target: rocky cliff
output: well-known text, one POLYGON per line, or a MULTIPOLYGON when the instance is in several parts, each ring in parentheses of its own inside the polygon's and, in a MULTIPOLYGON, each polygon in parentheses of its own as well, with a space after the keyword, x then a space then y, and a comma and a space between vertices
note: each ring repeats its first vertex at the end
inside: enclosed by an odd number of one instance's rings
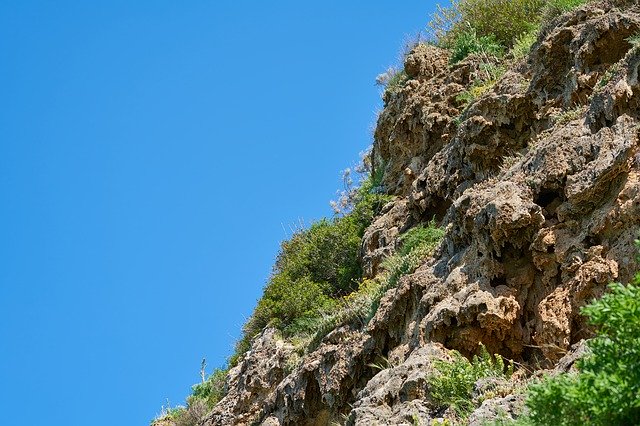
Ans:
MULTIPOLYGON (((525 381, 541 369, 569 369, 591 331, 578 310, 592 299, 602 295, 610 281, 628 282, 638 267, 633 243, 640 227, 640 50, 628 38, 640 30, 640 6, 617 8, 605 1, 583 7, 547 23, 525 59, 511 61, 496 82, 469 103, 460 99, 486 73, 486 59, 474 56, 449 66, 449 52, 430 45, 418 44, 404 59, 405 81, 384 95, 385 107, 378 119, 373 152, 377 167, 383 168, 385 189, 396 197, 371 224, 362 241, 361 257, 366 277, 378 275, 382 260, 396 251, 401 234, 416 225, 434 219, 447 231, 436 253, 384 295, 374 317, 366 324, 346 324, 330 332, 314 350, 309 351, 292 367, 289 361, 295 349, 269 328, 255 339, 248 354, 227 374, 226 395, 199 425, 229 425, 428 424, 451 413, 438 411, 430 401, 428 377, 435 361, 450 359, 452 349, 471 357, 482 343, 490 353, 501 355, 522 367, 511 381, 525 381)), ((468 420, 473 425, 495 417, 498 410, 509 415, 522 405, 522 396, 510 388, 485 399, 468 420)))

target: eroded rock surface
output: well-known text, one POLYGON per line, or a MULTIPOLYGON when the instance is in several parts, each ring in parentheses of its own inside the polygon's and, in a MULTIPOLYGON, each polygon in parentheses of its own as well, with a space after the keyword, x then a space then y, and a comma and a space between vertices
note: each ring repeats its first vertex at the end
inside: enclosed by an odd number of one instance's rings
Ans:
MULTIPOLYGON (((633 242, 640 228, 640 82, 640 48, 633 48, 626 39, 640 29, 640 7, 615 8, 605 1, 559 17, 544 30, 527 60, 512 66, 494 86, 464 110, 457 96, 469 87, 481 71, 479 58, 471 58, 450 68, 446 51, 422 44, 407 56, 404 69, 409 78, 400 89, 386 95, 375 136, 374 154, 383 160, 385 188, 397 197, 372 224, 363 238, 362 257, 366 277, 376 276, 382 260, 396 250, 399 236, 411 227, 435 217, 447 232, 436 254, 385 294, 373 319, 363 329, 349 324, 333 331, 290 372, 286 359, 293 350, 269 331, 255 341, 251 351, 229 375, 227 395, 201 425, 244 425, 413 424, 416 418, 424 422, 443 416, 430 403, 427 376, 435 359, 446 359, 451 348, 471 357, 482 342, 490 351, 530 366, 569 368, 574 363, 577 344, 591 335, 579 308, 603 293, 610 281, 628 282, 638 267, 633 242), (380 371, 381 358, 391 365, 380 371)), ((515 393, 485 400, 470 418, 471 424, 480 424, 502 412, 512 418, 522 406, 522 396, 515 393)))

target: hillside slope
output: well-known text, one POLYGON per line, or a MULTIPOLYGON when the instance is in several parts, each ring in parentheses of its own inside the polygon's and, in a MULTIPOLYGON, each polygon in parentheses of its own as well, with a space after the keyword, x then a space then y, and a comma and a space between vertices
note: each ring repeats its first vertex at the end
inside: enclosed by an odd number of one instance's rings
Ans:
POLYGON ((433 419, 455 419, 457 414, 432 403, 429 379, 438 360, 452 360, 453 349, 468 357, 479 353, 480 343, 491 353, 515 361, 521 368, 494 393, 485 397, 468 419, 472 425, 521 410, 523 398, 516 388, 540 369, 568 370, 583 349, 581 341, 593 335, 579 309, 602 294, 610 281, 630 282, 638 268, 634 243, 640 228, 640 49, 628 39, 640 31, 640 6, 617 7, 600 1, 562 15, 545 25, 525 59, 499 62, 476 54, 450 66, 450 51, 420 43, 404 58, 405 79, 384 94, 385 107, 377 123, 372 157, 388 193, 394 196, 363 234, 360 259, 365 280, 386 273, 384 260, 400 250, 405 232, 433 219, 445 232, 437 249, 384 294, 371 321, 346 321, 302 353, 272 328, 266 328, 252 343, 251 348, 228 373, 224 398, 197 424, 226 425, 430 424, 433 419), (480 80, 488 86, 467 99, 480 80), (488 65, 504 69, 487 77, 488 65))

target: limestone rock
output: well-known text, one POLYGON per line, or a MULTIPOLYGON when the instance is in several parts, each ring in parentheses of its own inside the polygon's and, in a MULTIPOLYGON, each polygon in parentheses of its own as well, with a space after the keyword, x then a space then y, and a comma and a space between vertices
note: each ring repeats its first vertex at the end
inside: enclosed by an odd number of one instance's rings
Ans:
MULTIPOLYGON (((241 363, 229 373, 228 394, 200 425, 245 425, 412 424, 415 418, 425 422, 451 413, 434 413, 429 398, 428 374, 435 359, 445 359, 452 348, 469 357, 476 353, 480 342, 490 351, 534 368, 570 369, 592 333, 579 309, 603 293, 611 280, 628 282, 638 268, 634 243, 640 229, 640 84, 638 80, 640 53, 625 40, 640 29, 640 6, 616 7, 602 0, 556 18, 541 34, 527 59, 511 67, 498 82, 464 110, 457 96, 469 87, 481 71, 479 58, 472 57, 450 68, 446 51, 421 45, 408 54, 404 65, 408 79, 398 90, 387 93, 375 134, 374 155, 383 161, 385 187, 398 198, 384 210, 365 233, 361 253, 366 278, 377 275, 382 260, 396 251, 399 236, 411 227, 435 217, 447 233, 435 254, 383 296, 375 315, 366 326, 344 325, 330 333, 291 370, 287 365, 293 349, 268 330, 259 337, 241 363), (390 366, 380 371, 380 360, 387 360, 390 366)), ((504 415, 514 418, 522 408, 522 396, 516 393, 486 399, 469 418, 472 425, 504 415)))

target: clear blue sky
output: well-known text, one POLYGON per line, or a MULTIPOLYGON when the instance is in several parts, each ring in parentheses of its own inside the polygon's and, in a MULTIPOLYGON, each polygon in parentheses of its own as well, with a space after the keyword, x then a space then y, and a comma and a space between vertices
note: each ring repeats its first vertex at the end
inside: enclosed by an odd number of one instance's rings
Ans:
POLYGON ((357 161, 359 153, 370 145, 376 109, 381 105, 374 77, 396 61, 404 39, 423 28, 434 5, 429 1, 169 1, 7 1, 0 3, 0 404, 2 425, 147 425, 167 398, 174 404, 182 403, 197 379, 200 361, 205 356, 212 367, 223 364, 262 290, 287 225, 331 215, 328 203, 340 186, 340 171, 357 161))

